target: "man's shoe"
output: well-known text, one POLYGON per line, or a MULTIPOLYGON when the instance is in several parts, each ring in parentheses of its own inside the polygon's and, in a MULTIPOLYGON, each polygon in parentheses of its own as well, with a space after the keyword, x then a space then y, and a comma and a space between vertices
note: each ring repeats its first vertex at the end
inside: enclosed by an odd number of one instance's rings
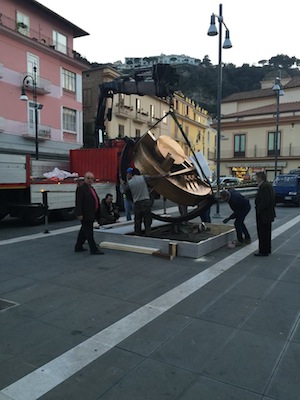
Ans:
POLYGON ((235 243, 236 248, 237 247, 239 247, 243 246, 244 243, 237 240, 235 243))
POLYGON ((75 248, 75 252, 82 252, 87 251, 87 249, 82 247, 80 248, 75 248))
POLYGON ((254 256, 265 257, 269 255, 267 254, 266 254, 258 252, 259 253, 254 253, 254 256))
POLYGON ((101 255, 105 254, 105 253, 98 249, 99 250, 97 250, 93 252, 91 252, 91 255, 101 255))
POLYGON ((244 242, 246 244, 251 244, 251 239, 245 239, 244 242))

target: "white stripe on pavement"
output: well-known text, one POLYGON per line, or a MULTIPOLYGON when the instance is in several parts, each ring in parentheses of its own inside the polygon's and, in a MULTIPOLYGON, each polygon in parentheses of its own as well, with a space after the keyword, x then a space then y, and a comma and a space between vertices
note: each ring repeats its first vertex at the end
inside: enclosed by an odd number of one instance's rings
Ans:
MULTIPOLYGON (((10 396, 14 400, 36 400, 104 354, 120 343, 122 341, 189 296, 245 258, 257 249, 257 240, 250 245, 243 248, 169 291, 108 327, 29 374, 3 389, 0 393, 10 396)), ((300 222, 300 216, 297 217, 278 228, 272 232, 273 239, 286 231, 296 224, 300 222)))

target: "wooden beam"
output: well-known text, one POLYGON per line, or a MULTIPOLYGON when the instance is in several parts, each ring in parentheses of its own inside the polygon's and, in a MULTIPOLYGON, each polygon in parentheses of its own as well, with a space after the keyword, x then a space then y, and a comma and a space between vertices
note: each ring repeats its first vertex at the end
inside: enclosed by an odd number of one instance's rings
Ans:
POLYGON ((99 247, 104 248, 116 250, 133 252, 137 253, 148 254, 152 254, 159 251, 159 249, 155 248, 140 246, 133 245, 127 244, 123 244, 112 242, 102 241, 104 242, 100 242, 99 247))

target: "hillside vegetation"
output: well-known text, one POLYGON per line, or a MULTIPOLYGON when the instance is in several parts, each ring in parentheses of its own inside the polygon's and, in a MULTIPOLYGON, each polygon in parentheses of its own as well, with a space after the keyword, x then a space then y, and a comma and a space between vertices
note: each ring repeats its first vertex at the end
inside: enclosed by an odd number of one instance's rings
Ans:
MULTIPOLYGON (((284 55, 278 55, 268 60, 263 60, 258 62, 259 66, 251 66, 247 63, 238 68, 233 64, 224 64, 222 70, 223 85, 222 86, 222 99, 234 93, 259 89, 261 86, 260 82, 266 77, 275 81, 275 78, 278 74, 283 76, 287 74, 294 76, 299 74, 299 70, 300 60, 295 58, 284 55)), ((198 104, 209 112, 213 117, 216 113, 217 86, 218 82, 218 66, 212 65, 207 55, 198 66, 185 65, 175 66, 179 76, 178 89, 186 96, 192 99, 198 104)))

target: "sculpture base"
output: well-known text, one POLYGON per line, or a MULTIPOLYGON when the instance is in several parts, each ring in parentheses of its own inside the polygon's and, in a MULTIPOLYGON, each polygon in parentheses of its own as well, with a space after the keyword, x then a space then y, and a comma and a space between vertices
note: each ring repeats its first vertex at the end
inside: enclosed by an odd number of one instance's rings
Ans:
POLYGON ((144 248, 146 254, 157 252, 164 254, 169 254, 170 250, 170 244, 176 243, 176 255, 181 257, 198 258, 222 247, 227 246, 228 242, 234 240, 236 235, 234 227, 229 225, 208 223, 205 224, 207 230, 201 229, 201 224, 197 224, 190 222, 185 225, 181 225, 174 228, 174 225, 165 223, 158 221, 153 221, 151 236, 138 236, 134 235, 134 226, 132 221, 103 226, 95 231, 95 237, 102 248, 111 248, 130 251, 135 248, 144 248), (151 249, 151 251, 146 251, 147 249, 151 249))

